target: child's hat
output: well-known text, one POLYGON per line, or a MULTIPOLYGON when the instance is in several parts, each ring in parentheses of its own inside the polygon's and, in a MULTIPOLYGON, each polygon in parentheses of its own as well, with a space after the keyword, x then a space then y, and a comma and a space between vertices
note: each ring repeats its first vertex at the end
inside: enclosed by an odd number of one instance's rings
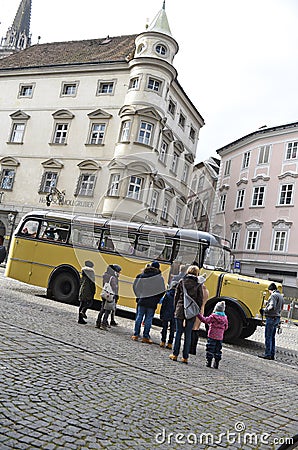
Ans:
POLYGON ((215 305, 214 312, 224 312, 225 310, 225 303, 226 302, 223 301, 219 302, 215 305))

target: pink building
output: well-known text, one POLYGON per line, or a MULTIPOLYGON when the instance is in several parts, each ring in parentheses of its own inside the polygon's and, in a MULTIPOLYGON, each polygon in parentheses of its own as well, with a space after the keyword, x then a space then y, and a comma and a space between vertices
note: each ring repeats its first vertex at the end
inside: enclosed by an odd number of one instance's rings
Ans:
POLYGON ((282 282, 288 289, 288 295, 296 296, 298 265, 298 209, 297 204, 298 200, 296 191, 298 186, 298 122, 268 128, 263 127, 217 150, 222 159, 212 217, 212 231, 229 239, 232 244, 235 262, 233 266, 243 274, 282 282))

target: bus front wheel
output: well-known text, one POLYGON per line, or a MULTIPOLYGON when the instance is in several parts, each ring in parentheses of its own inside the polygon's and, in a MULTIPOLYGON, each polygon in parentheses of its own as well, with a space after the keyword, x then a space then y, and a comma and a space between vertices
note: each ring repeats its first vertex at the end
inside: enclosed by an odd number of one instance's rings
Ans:
POLYGON ((227 305, 225 311, 228 318, 229 326, 228 324, 228 329, 225 331, 224 338, 225 341, 231 343, 240 337, 242 331, 243 325, 243 321, 241 316, 239 312, 233 307, 231 305, 227 305))
POLYGON ((51 291, 54 298, 59 301, 70 304, 77 302, 78 299, 79 283, 74 273, 64 271, 57 274, 51 282, 51 291))

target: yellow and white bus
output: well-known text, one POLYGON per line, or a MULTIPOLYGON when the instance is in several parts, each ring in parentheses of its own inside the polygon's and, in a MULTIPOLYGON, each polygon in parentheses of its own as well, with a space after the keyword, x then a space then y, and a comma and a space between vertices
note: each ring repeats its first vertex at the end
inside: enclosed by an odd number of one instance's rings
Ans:
POLYGON ((224 338, 230 342, 240 337, 244 338, 250 336, 261 322, 260 311, 264 301, 268 296, 268 286, 271 281, 248 277, 229 272, 231 261, 230 243, 226 240, 206 232, 195 230, 171 227, 167 227, 94 217, 87 217, 44 211, 35 211, 25 215, 18 224, 11 243, 5 275, 26 283, 46 288, 48 297, 67 303, 77 303, 81 268, 86 260, 93 260, 97 285, 95 299, 100 300, 102 277, 108 264, 119 264, 122 268, 119 283, 119 297, 118 305, 135 310, 136 304, 132 286, 136 275, 140 273, 148 262, 158 259, 166 285, 170 281, 172 276, 178 273, 181 264, 192 264, 195 260, 203 272, 207 273, 206 283, 210 296, 205 308, 206 316, 211 313, 216 302, 222 300, 226 301, 226 311, 229 321, 229 327, 224 338))

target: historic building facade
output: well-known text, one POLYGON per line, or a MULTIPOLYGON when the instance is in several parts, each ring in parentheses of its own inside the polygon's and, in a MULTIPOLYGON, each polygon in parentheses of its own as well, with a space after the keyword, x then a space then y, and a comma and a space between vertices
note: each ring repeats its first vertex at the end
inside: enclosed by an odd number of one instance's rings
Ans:
POLYGON ((290 294, 296 296, 298 265, 298 243, 297 236, 298 212, 296 205, 298 169, 298 122, 268 128, 264 127, 225 146, 216 151, 222 157, 212 219, 212 231, 228 238, 231 242, 236 263, 235 268, 243 274, 269 279, 282 282, 286 288, 295 290, 290 294))
POLYGON ((173 62, 179 46, 171 34, 164 5, 149 27, 141 34, 87 40, 34 45, 0 60, 0 81, 2 88, 0 103, 0 166, 1 170, 0 189, 0 225, 7 235, 22 214, 33 209, 49 209, 70 212, 169 225, 183 225, 186 211, 186 203, 200 129, 204 124, 204 120, 178 82, 173 62))

